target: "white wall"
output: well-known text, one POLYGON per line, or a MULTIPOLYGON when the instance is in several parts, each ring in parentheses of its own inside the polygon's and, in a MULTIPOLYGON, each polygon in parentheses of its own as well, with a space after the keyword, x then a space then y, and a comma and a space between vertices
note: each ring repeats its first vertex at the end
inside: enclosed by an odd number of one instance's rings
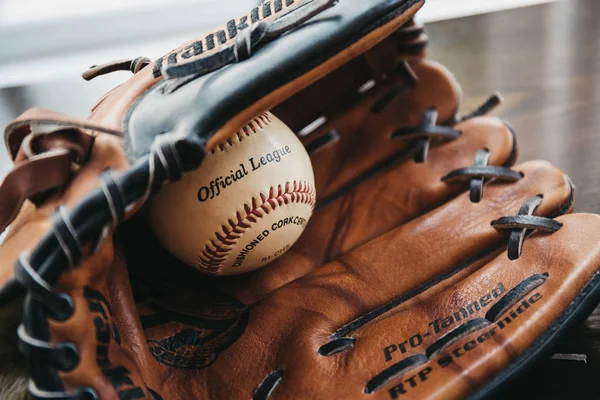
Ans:
MULTIPOLYGON (((1 0, 0 8, 0 87, 26 85, 76 75, 89 65, 113 59, 128 58, 142 55, 154 58, 201 32, 212 28, 216 21, 223 21, 240 14, 255 5, 256 0, 71 0, 1 0)), ((418 18, 427 22, 546 2, 556 0, 427 0, 418 18)))
POLYGON ((467 16, 514 8, 528 6, 556 1, 559 0, 426 0, 426 4, 419 13, 421 21, 428 22, 456 18, 467 16))

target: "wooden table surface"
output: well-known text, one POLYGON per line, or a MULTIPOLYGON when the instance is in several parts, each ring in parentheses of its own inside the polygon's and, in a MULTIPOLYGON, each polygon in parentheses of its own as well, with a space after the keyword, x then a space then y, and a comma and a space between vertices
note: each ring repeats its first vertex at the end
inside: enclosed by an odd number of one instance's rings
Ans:
MULTIPOLYGON (((494 90, 500 90, 506 102, 495 113, 510 121, 518 134, 519 160, 546 159, 563 169, 572 179, 576 186, 576 211, 600 213, 600 0, 565 0, 553 3, 430 24, 426 27, 431 41, 430 57, 441 62, 454 72, 462 86, 465 96, 462 108, 469 110, 486 98, 494 90)), ((504 397, 536 399, 573 398, 600 399, 600 308, 597 308, 589 319, 561 342, 555 350, 559 353, 587 355, 587 362, 548 360, 541 362, 521 378, 504 397)))

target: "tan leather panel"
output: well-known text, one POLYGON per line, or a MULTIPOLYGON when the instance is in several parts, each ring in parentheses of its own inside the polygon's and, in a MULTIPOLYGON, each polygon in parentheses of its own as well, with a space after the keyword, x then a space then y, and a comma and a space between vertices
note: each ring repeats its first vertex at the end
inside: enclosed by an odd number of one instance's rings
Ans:
POLYGON ((152 74, 153 63, 140 71, 132 77, 125 83, 114 89, 104 97, 100 104, 95 105, 88 119, 116 130, 121 130, 124 117, 126 112, 137 99, 152 86, 158 82, 161 78, 154 78, 152 74))
MULTIPOLYGON (((286 348, 284 352, 278 353, 261 368, 256 365, 249 372, 260 381, 260 372, 265 375, 278 368, 285 368, 287 374, 275 391, 273 398, 357 398, 362 394, 365 383, 380 370, 374 365, 370 368, 370 358, 363 358, 354 364, 341 361, 337 358, 325 359, 317 353, 318 347, 327 342, 327 337, 342 325, 403 294, 430 279, 489 249, 504 234, 497 233, 488 223, 495 218, 516 213, 524 199, 541 191, 546 199, 541 214, 555 211, 569 199, 570 188, 561 172, 545 163, 535 162, 519 167, 530 179, 514 184, 510 189, 504 184, 489 187, 484 202, 472 206, 465 194, 426 215, 363 246, 357 250, 273 293, 254 307, 246 334, 214 363, 215 371, 225 368, 221 363, 234 362, 236 355, 249 353, 251 359, 274 347, 286 348), (306 389, 305 396, 297 392, 297 381, 302 378, 316 385, 306 389), (279 318, 271 319, 272 309, 278 309, 279 318), (266 344, 257 340, 263 337, 274 338, 266 344), (345 379, 318 379, 324 377, 345 377, 345 379), (548 183, 548 190, 542 189, 548 183)), ((380 347, 378 339, 375 343, 358 342, 357 346, 380 347)))
POLYGON ((380 398, 441 399, 461 399, 494 376, 530 347, 566 309, 569 304, 598 271, 600 264, 600 245, 595 234, 600 224, 600 218, 596 215, 578 214, 557 218, 565 225, 555 234, 534 234, 525 241, 523 254, 519 260, 510 261, 504 252, 482 268, 439 294, 425 293, 355 334, 357 341, 380 343, 382 347, 377 354, 367 347, 357 346, 345 362, 351 363, 366 359, 373 360, 374 371, 378 372, 407 357, 425 352, 427 347, 468 320, 483 318, 493 305, 509 291, 534 274, 548 274, 548 278, 537 287, 522 292, 513 305, 487 326, 477 330, 444 348, 438 355, 431 357, 429 362, 400 376, 381 389, 380 398), (412 343, 423 342, 418 345, 404 344, 405 352, 397 345, 416 335, 421 336, 412 343), (426 371, 426 380, 420 379, 419 371, 426 371), (587 251, 573 251, 574 246, 587 251), (416 375, 416 379, 412 383, 408 380, 416 375))
POLYGON ((464 134, 457 140, 432 148, 426 163, 416 163, 409 157, 405 157, 384 170, 372 175, 364 182, 331 202, 317 208, 301 238, 287 254, 266 268, 242 277, 233 277, 229 280, 217 280, 222 288, 247 304, 252 303, 268 292, 307 273, 313 269, 361 245, 371 239, 421 215, 467 189, 467 184, 456 183, 446 184, 440 179, 454 170, 472 165, 476 153, 485 147, 490 150, 490 165, 503 165, 510 161, 515 145, 513 136, 501 119, 490 117, 479 117, 462 123, 457 126, 464 134))
POLYGON ((417 163, 410 158, 382 173, 370 176, 368 181, 338 198, 318 211, 324 218, 313 220, 312 229, 316 232, 324 232, 317 237, 328 239, 319 242, 306 236, 306 241, 299 244, 296 249, 317 256, 322 254, 317 263, 330 260, 387 231, 425 212, 465 189, 465 184, 452 184, 444 183, 441 178, 454 170, 472 165, 477 152, 484 148, 490 151, 490 165, 504 165, 510 160, 515 145, 513 135, 500 119, 488 117, 481 117, 457 125, 455 128, 463 132, 463 136, 454 141, 440 145, 432 149, 425 163, 417 163), (323 248, 323 244, 328 244, 328 249, 323 248), (335 231, 331 228, 340 227, 335 231))
MULTIPOLYGON (((307 97, 320 98, 317 93, 339 93, 338 85, 344 82, 344 86, 357 90, 359 85, 364 83, 364 79, 356 80, 352 75, 342 76, 342 72, 337 71, 323 81, 318 82, 275 110, 284 122, 291 124, 292 129, 300 129, 319 117, 324 115, 328 121, 303 139, 306 144, 334 130, 339 136, 339 140, 318 148, 311 153, 314 169, 318 198, 325 198, 335 193, 371 168, 410 147, 415 141, 390 138, 396 130, 417 125, 421 122, 426 110, 432 107, 437 108, 439 125, 452 120, 457 110, 461 93, 460 87, 450 72, 438 63, 426 60, 416 60, 409 63, 411 72, 417 77, 416 83, 411 83, 404 72, 395 73, 361 96, 354 104, 346 105, 342 104, 348 96, 341 96, 331 105, 320 108, 314 107, 314 112, 292 116, 290 105, 305 103, 303 99, 307 97), (372 111, 373 106, 393 91, 399 91, 381 112, 372 111), (324 85, 332 81, 332 87, 324 85)), ((298 105, 295 109, 304 109, 298 105)))

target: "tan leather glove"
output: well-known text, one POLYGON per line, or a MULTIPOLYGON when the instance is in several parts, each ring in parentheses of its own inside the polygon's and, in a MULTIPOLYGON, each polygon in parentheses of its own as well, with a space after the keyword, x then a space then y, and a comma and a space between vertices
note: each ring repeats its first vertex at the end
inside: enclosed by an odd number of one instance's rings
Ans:
POLYGON ((513 168, 517 146, 511 129, 499 119, 481 115, 499 101, 497 96, 465 118, 456 116, 460 87, 443 67, 425 58, 426 38, 419 26, 408 22, 421 3, 407 0, 338 1, 269 1, 248 14, 150 64, 143 59, 99 66, 86 73, 87 79, 126 66, 136 74, 97 103, 88 122, 36 109, 7 127, 7 142, 13 154, 24 153, 20 175, 34 178, 0 213, 5 225, 18 213, 2 246, 2 305, 20 308, 19 347, 27 360, 31 393, 35 398, 74 399, 389 398, 455 398, 488 395, 550 349, 553 341, 597 302, 598 246, 594 237, 600 223, 594 215, 561 216, 573 210, 573 186, 562 172, 545 162, 529 162, 513 168), (208 277, 180 263, 157 244, 139 211, 153 191, 200 165, 202 155, 262 111, 270 109, 302 137, 313 162, 319 202, 303 236, 287 254, 260 271, 237 277, 208 277), (53 179, 42 186, 37 158, 49 158, 53 179), (255 15, 267 23, 249 26, 255 15))

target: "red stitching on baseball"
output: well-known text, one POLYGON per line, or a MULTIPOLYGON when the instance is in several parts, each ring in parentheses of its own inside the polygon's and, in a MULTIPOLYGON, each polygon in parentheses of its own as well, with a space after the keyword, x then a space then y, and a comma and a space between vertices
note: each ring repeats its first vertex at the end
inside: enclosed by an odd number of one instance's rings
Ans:
MULTIPOLYGON (((256 117, 251 121, 239 130, 234 133, 238 138, 241 143, 244 139, 252 134, 257 133, 266 127, 272 120, 270 112, 264 112, 256 117)), ((233 141, 231 137, 220 143, 214 148, 210 152, 215 155, 216 150, 224 151, 226 143, 230 145, 228 146, 233 146, 233 141)))
POLYGON ((313 186, 307 182, 301 181, 286 182, 284 187, 278 184, 277 188, 271 187, 268 194, 260 193, 260 199, 252 198, 251 204, 244 203, 244 216, 238 211, 235 217, 221 227, 222 231, 215 232, 215 236, 197 258, 198 266, 207 270, 211 273, 217 273, 231 252, 233 247, 245 232, 248 229, 265 215, 285 204, 297 203, 306 204, 314 208, 316 201, 315 190, 313 186))

